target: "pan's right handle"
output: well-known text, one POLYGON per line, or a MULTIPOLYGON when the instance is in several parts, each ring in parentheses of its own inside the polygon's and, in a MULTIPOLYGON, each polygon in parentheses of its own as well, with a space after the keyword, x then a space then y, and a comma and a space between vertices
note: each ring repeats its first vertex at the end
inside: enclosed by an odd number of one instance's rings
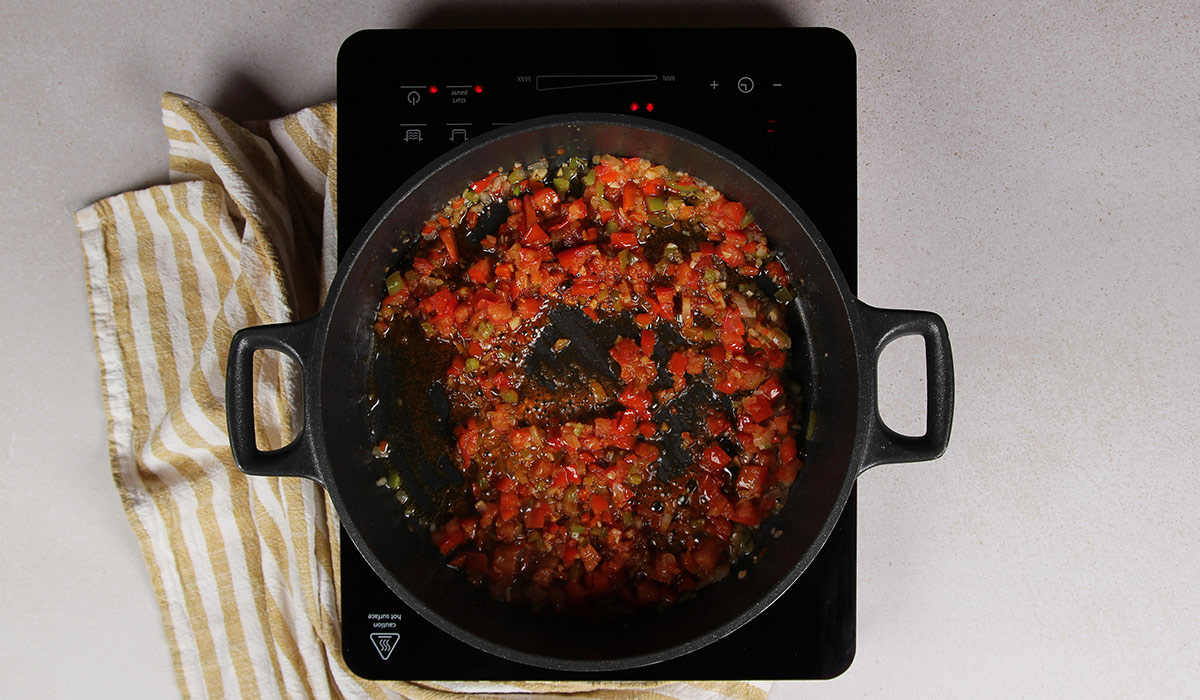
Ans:
MULTIPOLYGON (((253 356, 257 350, 275 350, 286 354, 299 364, 304 393, 308 393, 312 376, 310 371, 317 317, 301 322, 255 326, 242 329, 235 334, 231 344, 226 373, 226 411, 232 453, 239 468, 246 474, 258 476, 293 476, 304 477, 321 483, 320 473, 308 431, 306 414, 300 431, 291 443, 279 449, 264 451, 258 449, 255 437, 255 422, 253 398, 253 356)), ((311 408, 305 400, 301 409, 306 413, 311 408)))
POLYGON ((954 389, 953 363, 946 325, 941 317, 932 312, 875 308, 859 301, 857 305, 866 333, 866 350, 871 359, 863 369, 868 375, 870 387, 868 399, 873 406, 872 425, 867 437, 866 457, 860 472, 878 464, 932 460, 942 455, 948 445, 953 415, 954 389), (921 335, 925 341, 927 388, 926 434, 916 437, 899 434, 889 428, 881 419, 878 407, 878 361, 883 348, 898 337, 921 335))

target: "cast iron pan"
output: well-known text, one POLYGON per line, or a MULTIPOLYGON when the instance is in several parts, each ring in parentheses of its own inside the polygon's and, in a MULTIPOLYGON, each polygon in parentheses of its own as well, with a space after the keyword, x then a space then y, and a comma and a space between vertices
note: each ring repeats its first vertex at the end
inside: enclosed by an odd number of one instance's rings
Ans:
MULTIPOLYGON (((578 114, 531 120, 493 131, 464 144, 412 177, 377 212, 347 253, 321 312, 304 322, 245 328, 233 337, 227 374, 227 410, 233 455, 242 471, 253 475, 306 477, 324 485, 349 536, 381 579, 414 610, 460 639, 490 653, 532 666, 573 671, 608 671, 641 666, 681 655, 720 639, 764 610, 800 576, 827 539, 859 474, 877 464, 935 459, 945 451, 951 430, 954 373, 945 323, 932 312, 875 309, 853 298, 824 241, 790 196, 744 159, 698 135, 654 121, 610 115, 578 114), (561 158, 607 153, 642 157, 705 180, 752 212, 793 278, 798 297, 788 305, 789 331, 793 339, 791 374, 804 390, 805 411, 814 417, 803 466, 782 512, 764 522, 755 558, 743 577, 732 575, 669 609, 608 620, 585 621, 533 614, 523 606, 494 601, 446 564, 418 519, 434 503, 437 490, 461 479, 447 457, 443 407, 432 383, 445 372, 438 355, 427 348, 378 346, 371 328, 387 271, 403 260, 411 235, 432 212, 490 170, 553 157, 562 148, 561 158), (251 385, 253 353, 264 348, 286 353, 299 363, 303 386, 303 431, 288 447, 267 452, 256 449, 251 385), (885 344, 903 335, 920 335, 925 339, 928 395, 926 435, 901 437, 879 419, 876 389, 877 359, 885 344), (404 504, 376 483, 389 466, 400 472, 409 500, 404 504), (371 448, 386 436, 394 447, 388 460, 372 458, 371 448)), ((572 345, 608 349, 621 320, 590 326, 568 315, 556 317, 547 333, 572 336, 572 345)), ((579 371, 602 375, 606 368, 580 352, 572 361, 579 371)))

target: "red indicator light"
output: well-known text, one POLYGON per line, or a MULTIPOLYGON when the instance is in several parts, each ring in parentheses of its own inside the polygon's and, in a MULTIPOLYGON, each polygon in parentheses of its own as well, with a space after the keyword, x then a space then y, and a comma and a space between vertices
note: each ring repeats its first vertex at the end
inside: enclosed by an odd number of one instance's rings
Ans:
POLYGON ((632 102, 629 107, 631 111, 638 111, 639 107, 639 103, 635 102, 632 102))
POLYGON ((645 108, 647 112, 651 112, 653 111, 655 107, 654 103, 650 102, 646 103, 645 108))
POLYGON ((474 93, 479 94, 483 92, 483 87, 480 85, 475 85, 474 88, 474 93))
POLYGON ((438 91, 438 87, 434 85, 430 85, 428 89, 431 94, 436 94, 438 91))

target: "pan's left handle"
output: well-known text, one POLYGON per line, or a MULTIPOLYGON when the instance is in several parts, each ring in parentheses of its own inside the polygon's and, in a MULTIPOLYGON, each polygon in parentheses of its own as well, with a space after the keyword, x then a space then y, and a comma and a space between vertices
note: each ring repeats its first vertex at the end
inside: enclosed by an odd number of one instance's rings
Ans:
POLYGON ((940 316, 932 312, 875 308, 859 301, 857 307, 865 329, 866 351, 870 361, 861 369, 868 374, 869 386, 867 399, 872 405, 871 426, 867 433, 866 453, 860 472, 878 464, 931 460, 941 456, 948 446, 953 415, 954 393, 954 377, 952 357, 946 324, 940 316), (878 410, 878 360, 883 349, 896 338, 917 334, 924 338, 927 384, 926 434, 919 436, 906 436, 893 431, 883 422, 878 410))
MULTIPOLYGON (((226 409, 231 448, 238 467, 246 474, 260 476, 299 476, 322 483, 316 457, 311 442, 306 414, 300 431, 291 443, 278 449, 265 451, 258 449, 256 442, 253 394, 253 356, 257 350, 273 350, 287 354, 299 365, 304 394, 308 394, 312 379, 311 370, 317 317, 305 321, 249 327, 238 331, 232 340, 226 372, 226 409)), ((308 401, 303 401, 302 411, 310 410, 308 401)))

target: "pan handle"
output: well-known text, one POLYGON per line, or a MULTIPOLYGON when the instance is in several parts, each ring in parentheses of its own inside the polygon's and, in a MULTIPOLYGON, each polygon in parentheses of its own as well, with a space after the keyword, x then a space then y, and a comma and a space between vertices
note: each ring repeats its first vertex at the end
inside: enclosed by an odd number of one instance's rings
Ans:
POLYGON ((924 311, 881 309, 856 301, 866 332, 865 350, 871 358, 864 368, 868 376, 868 396, 872 409, 870 428, 867 432, 865 458, 859 473, 879 464, 933 460, 942 455, 948 445, 953 414, 954 382, 951 349, 944 320, 936 314, 924 311), (882 351, 893 339, 917 334, 924 338, 927 382, 927 404, 926 433, 921 436, 904 436, 890 429, 881 419, 878 406, 878 362, 882 351))
POLYGON ((307 416, 309 400, 303 401, 304 420, 300 431, 289 445, 274 450, 262 451, 256 446, 253 395, 253 356, 257 350, 273 350, 285 353, 299 364, 304 395, 308 395, 312 379, 309 364, 317 321, 315 317, 306 321, 248 327, 237 332, 233 337, 226 371, 226 411, 232 453, 239 468, 246 474, 258 476, 298 476, 322 483, 310 437, 307 416))

